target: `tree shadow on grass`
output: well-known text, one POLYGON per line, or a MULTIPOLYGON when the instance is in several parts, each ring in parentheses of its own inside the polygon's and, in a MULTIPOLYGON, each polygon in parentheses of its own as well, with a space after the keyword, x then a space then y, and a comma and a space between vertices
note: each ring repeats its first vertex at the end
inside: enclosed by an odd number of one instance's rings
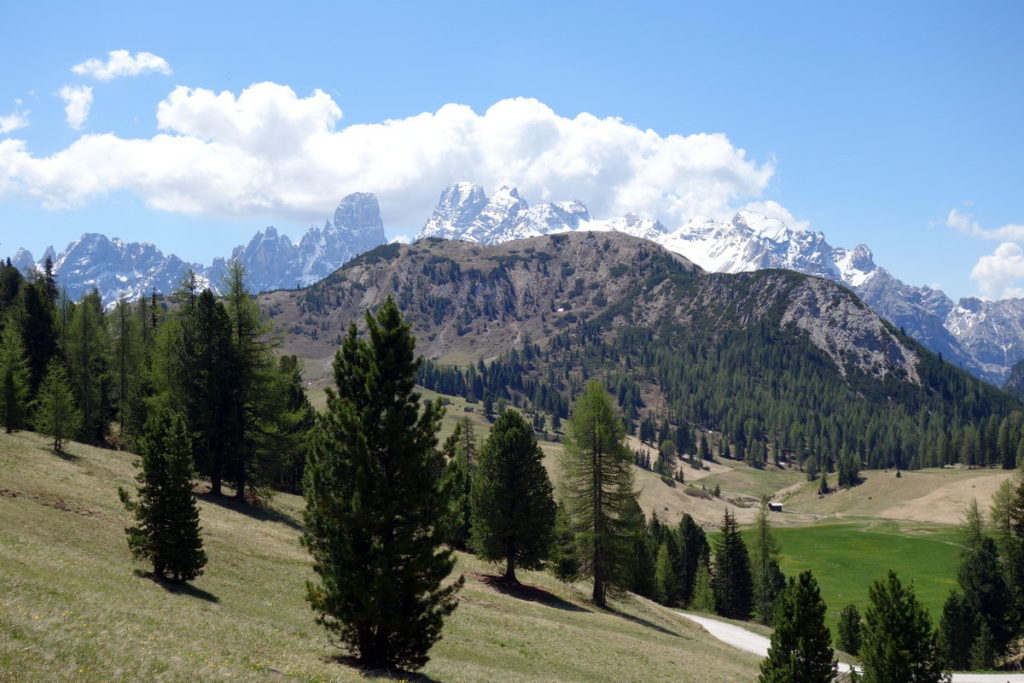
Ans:
POLYGON ((373 668, 362 664, 356 657, 337 655, 339 656, 327 657, 328 661, 348 666, 358 670, 366 679, 413 681, 420 683, 439 683, 437 680, 423 673, 410 671, 398 668, 390 669, 373 668))
POLYGON ((607 613, 637 624, 654 630, 666 635, 684 639, 689 639, 681 634, 642 618, 606 606, 603 610, 607 613))
POLYGON ((50 452, 62 459, 69 462, 76 462, 80 460, 80 456, 74 454, 68 451, 63 449, 58 451, 58 450, 53 449, 51 444, 50 452))
POLYGON ((206 492, 195 494, 197 499, 238 513, 259 521, 267 521, 280 523, 299 531, 304 531, 305 527, 297 520, 291 516, 277 509, 250 504, 240 501, 235 498, 206 492))
POLYGON ((546 590, 528 584, 516 583, 510 583, 500 576, 475 572, 467 572, 471 577, 493 588, 503 594, 517 599, 541 604, 558 609, 576 612, 589 612, 590 610, 565 600, 546 590))
POLYGON ((149 579, 169 593, 184 595, 213 603, 220 603, 219 598, 215 595, 186 582, 176 582, 165 578, 159 577, 150 572, 144 572, 136 569, 135 574, 138 576, 149 579))

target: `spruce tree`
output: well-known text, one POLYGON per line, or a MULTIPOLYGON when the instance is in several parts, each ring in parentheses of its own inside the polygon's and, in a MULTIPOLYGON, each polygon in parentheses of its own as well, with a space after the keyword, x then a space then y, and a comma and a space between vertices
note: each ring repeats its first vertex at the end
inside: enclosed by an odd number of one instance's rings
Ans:
POLYGON ((983 624, 998 653, 1002 653, 1009 644, 1012 635, 1007 599, 1007 587, 995 540, 985 534, 984 525, 976 500, 972 500, 967 509, 963 528, 964 540, 957 577, 964 599, 972 612, 976 626, 974 638, 980 633, 980 629, 983 624))
POLYGON ((518 583, 515 572, 516 568, 535 569, 542 565, 551 544, 555 513, 552 486, 543 464, 543 455, 532 428, 517 411, 508 409, 496 420, 481 450, 472 480, 471 501, 471 545, 482 559, 505 562, 504 581, 518 583))
POLYGON ((7 434, 22 427, 27 410, 29 385, 29 369, 21 338, 20 327, 13 315, 8 315, 6 323, 0 335, 0 419, 7 434))
POLYGON ((784 590, 780 593, 772 621, 773 631, 767 658, 762 661, 759 681, 766 683, 829 683, 836 677, 837 665, 831 645, 831 635, 825 624, 826 606, 820 595, 818 585, 811 572, 807 570, 801 573, 797 579, 790 578, 784 590))
POLYGON ((699 561, 694 583, 692 598, 689 605, 692 610, 709 613, 715 611, 715 602, 713 586, 713 578, 708 555, 702 555, 699 561))
POLYGON ((858 655, 861 647, 861 616, 855 605, 849 604, 841 610, 838 621, 836 642, 838 648, 854 656, 858 655))
POLYGON ((98 290, 94 289, 74 306, 66 336, 66 353, 68 374, 82 418, 78 426, 78 438, 84 442, 98 444, 103 442, 108 432, 109 421, 113 418, 113 391, 110 370, 110 341, 103 314, 101 299, 98 290))
POLYGON ((552 545, 549 554, 547 566, 554 576, 561 581, 569 583, 573 582, 579 577, 580 565, 570 518, 564 503, 559 502, 556 511, 552 545))
POLYGON ((676 578, 667 541, 663 541, 658 548, 654 568, 654 599, 661 604, 668 605, 674 604, 674 598, 676 582, 676 578))
POLYGON ((869 606, 865 614, 860 656, 863 666, 865 683, 936 683, 943 680, 943 662, 939 648, 937 634, 933 629, 927 610, 918 602, 911 586, 903 586, 895 572, 890 570, 885 578, 877 580, 869 589, 869 606))
POLYGON ((592 599, 598 607, 606 606, 608 590, 629 586, 631 560, 629 553, 635 531, 627 513, 636 500, 633 484, 632 460, 624 443, 624 427, 616 414, 609 396, 598 382, 590 380, 574 406, 570 419, 563 463, 565 499, 571 513, 580 554, 582 572, 593 580, 592 599))
POLYGON ((58 453, 63 452, 63 442, 77 432, 82 417, 75 404, 75 400, 67 373, 60 361, 52 360, 40 388, 38 397, 34 403, 33 420, 36 430, 54 439, 53 450, 58 453))
POLYGON ((463 432, 470 431, 469 442, 472 445, 472 425, 465 418, 456 424, 452 434, 445 441, 442 451, 447 460, 444 472, 444 480, 450 495, 449 499, 448 544, 459 550, 468 550, 471 533, 471 498, 472 476, 471 462, 475 459, 475 449, 466 447, 467 440, 463 432))
POLYGON ((679 525, 677 533, 679 538, 681 563, 679 574, 680 578, 680 603, 687 606, 692 599, 698 570, 702 558, 710 558, 710 548, 704 531, 693 519, 689 514, 684 513, 679 525))
POLYGON ((738 529, 735 518, 727 508, 723 516, 722 533, 715 550, 713 585, 716 612, 724 617, 744 620, 750 618, 753 599, 753 585, 749 555, 738 529))
POLYGON ((367 336, 361 337, 353 323, 335 357, 333 368, 335 389, 328 389, 326 411, 320 418, 311 443, 304 481, 306 531, 302 540, 313 556, 318 581, 307 583, 307 597, 320 623, 334 635, 343 649, 353 653, 364 666, 420 668, 428 660, 427 652, 440 635, 444 617, 453 612, 462 579, 443 585, 454 566, 453 550, 445 549, 448 495, 441 482, 443 459, 436 447, 442 409, 439 401, 422 405, 414 386, 419 361, 414 354, 415 340, 390 296, 375 314, 366 311, 367 336))
POLYGON ((945 666, 953 670, 965 670, 969 669, 971 648, 979 629, 978 619, 970 604, 958 590, 952 590, 944 603, 939 623, 939 647, 945 666))
POLYGON ((133 557, 152 562, 154 575, 158 578, 181 582, 191 580, 201 574, 207 560, 202 544, 198 507, 192 489, 193 472, 191 458, 191 448, 184 421, 181 416, 165 409, 150 417, 141 444, 141 471, 136 477, 139 484, 137 500, 132 500, 124 488, 118 490, 125 507, 135 516, 136 525, 125 529, 133 557))

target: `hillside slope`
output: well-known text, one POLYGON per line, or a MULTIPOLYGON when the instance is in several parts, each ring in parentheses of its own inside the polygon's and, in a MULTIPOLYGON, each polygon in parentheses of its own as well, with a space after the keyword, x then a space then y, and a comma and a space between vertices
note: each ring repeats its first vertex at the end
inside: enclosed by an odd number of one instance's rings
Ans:
MULTIPOLYGON (((301 498, 277 494, 269 511, 239 510, 205 498, 200 503, 208 561, 207 571, 185 592, 171 592, 132 571, 144 568, 131 561, 122 530, 129 520, 117 499, 117 487, 133 483, 132 454, 69 444, 67 458, 60 458, 46 448, 46 440, 32 433, 0 434, 0 660, 0 680, 97 681, 126 680, 363 680, 363 673, 334 659, 336 652, 304 601, 304 581, 312 576, 309 557, 298 542, 301 498)), ((613 604, 616 611, 597 611, 581 598, 587 587, 570 589, 543 573, 524 572, 523 580, 551 594, 545 602, 500 594, 479 579, 491 568, 464 554, 456 570, 472 573, 424 672, 430 681, 621 680, 752 680, 757 674, 757 658, 739 653, 649 601, 627 596, 613 604)))

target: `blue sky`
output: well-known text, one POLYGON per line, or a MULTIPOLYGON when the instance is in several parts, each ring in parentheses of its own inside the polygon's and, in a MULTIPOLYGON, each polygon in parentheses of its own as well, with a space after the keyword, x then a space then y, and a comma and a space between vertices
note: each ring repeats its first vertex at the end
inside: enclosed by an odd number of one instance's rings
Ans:
POLYGON ((61 247, 87 230, 152 242, 189 260, 210 261, 270 223, 295 238, 312 222, 321 222, 344 193, 365 189, 379 194, 390 234, 415 234, 447 179, 517 183, 529 201, 582 198, 595 213, 646 209, 671 226, 694 212, 723 214, 752 202, 772 202, 838 246, 870 245, 879 263, 911 284, 940 284, 951 296, 1020 294, 1024 289, 1024 133, 1024 3, 502 3, 181 3, 169 9, 108 3, 7 3, 0 32, 0 131, 0 209, 0 254, 25 246, 38 255, 48 243, 61 247), (105 63, 111 50, 152 53, 168 66, 108 79, 70 70, 92 58, 105 63), (92 88, 88 116, 68 116, 60 91, 92 88), (534 163, 556 129, 562 157, 546 166, 534 163), (587 168, 567 169, 579 144, 601 172, 588 180, 587 168), (646 149, 642 177, 632 175, 637 147, 646 149), (577 118, 583 112, 622 123, 600 125, 577 118), (510 98, 531 98, 506 107, 488 108, 510 98), (466 149, 480 139, 484 152, 466 149))

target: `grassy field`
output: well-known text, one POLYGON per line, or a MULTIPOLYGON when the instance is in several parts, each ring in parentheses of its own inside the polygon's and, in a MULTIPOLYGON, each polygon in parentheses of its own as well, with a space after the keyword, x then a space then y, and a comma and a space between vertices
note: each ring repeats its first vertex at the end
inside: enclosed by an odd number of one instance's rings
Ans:
MULTIPOLYGON (((362 680, 366 674, 335 659, 336 652, 304 602, 304 582, 312 576, 309 558, 298 542, 301 498, 278 494, 269 510, 254 511, 203 498, 200 511, 209 561, 206 573, 187 591, 173 592, 135 573, 144 567, 131 561, 122 531, 129 519, 117 500, 116 487, 132 484, 132 455, 71 444, 67 458, 53 455, 44 439, 28 432, 0 436, 0 680, 93 681, 128 680, 192 681, 197 680, 362 680)), ((502 594, 479 578, 491 568, 464 554, 456 570, 469 573, 456 610, 423 673, 427 680, 466 681, 604 680, 663 680, 742 681, 757 678, 757 658, 726 647, 694 626, 645 600, 628 596, 614 602, 614 611, 595 610, 584 598, 585 584, 569 588, 543 573, 523 572, 522 579, 540 589, 541 600, 502 594)))
MULTIPOLYGON (((793 576, 807 569, 813 570, 827 605, 829 624, 834 625, 841 609, 848 604, 855 604, 862 613, 868 603, 868 587, 890 569, 895 570, 905 584, 913 581, 916 596, 929 610, 936 622, 948 593, 954 585, 959 559, 959 533, 957 527, 868 520, 856 523, 822 523, 805 527, 777 528, 772 531, 781 546, 780 564, 784 575, 793 576)), ((746 529, 743 533, 749 545, 750 530, 746 529)))

